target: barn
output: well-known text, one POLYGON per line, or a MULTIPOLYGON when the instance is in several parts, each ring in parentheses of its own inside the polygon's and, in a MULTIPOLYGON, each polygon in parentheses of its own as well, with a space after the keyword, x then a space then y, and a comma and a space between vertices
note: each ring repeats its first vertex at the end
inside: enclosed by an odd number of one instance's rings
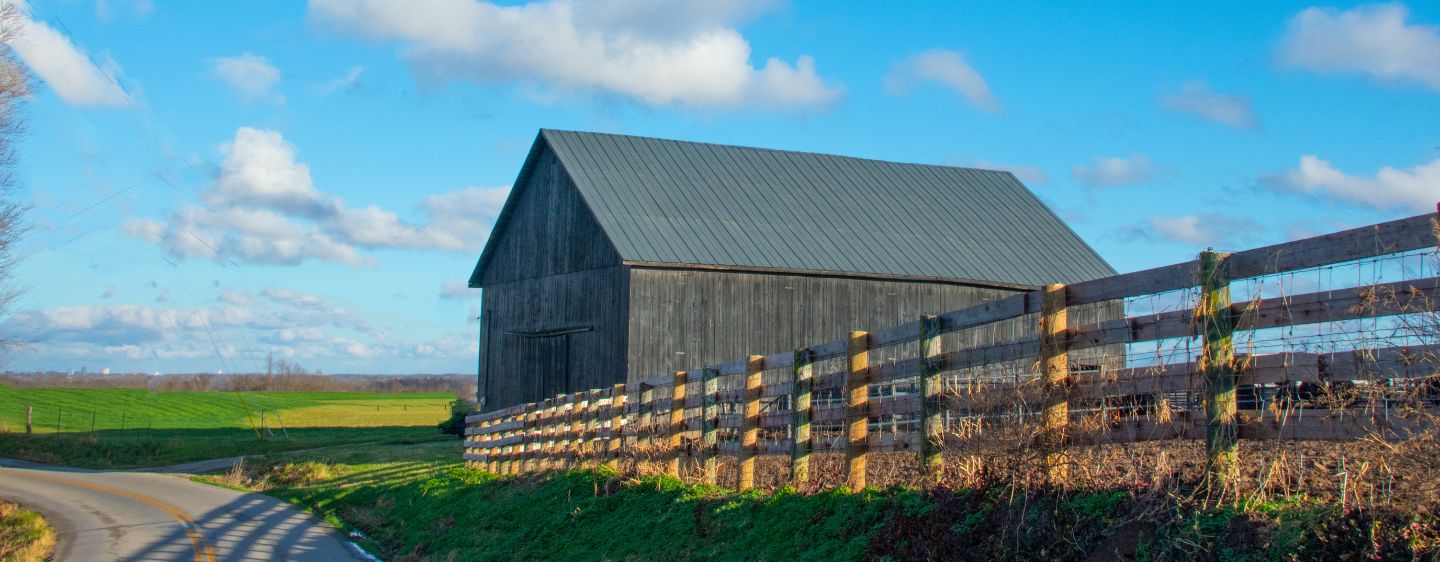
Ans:
POLYGON ((1112 275, 1116 272, 1013 175, 1003 171, 889 162, 840 156, 584 132, 540 130, 468 283, 482 290, 478 397, 487 411, 585 389, 597 388, 840 338, 852 330, 873 330, 1003 297, 1050 283, 1070 283, 1112 275))

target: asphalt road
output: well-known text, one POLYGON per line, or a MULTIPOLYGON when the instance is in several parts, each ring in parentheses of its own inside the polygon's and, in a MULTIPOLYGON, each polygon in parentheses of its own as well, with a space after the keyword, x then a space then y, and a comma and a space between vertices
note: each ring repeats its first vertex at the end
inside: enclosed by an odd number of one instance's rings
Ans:
POLYGON ((196 483, 175 475, 122 471, 88 471, 0 460, 0 496, 41 513, 57 532, 56 562, 150 561, 361 561, 337 530, 317 518, 267 495, 239 492, 196 483))

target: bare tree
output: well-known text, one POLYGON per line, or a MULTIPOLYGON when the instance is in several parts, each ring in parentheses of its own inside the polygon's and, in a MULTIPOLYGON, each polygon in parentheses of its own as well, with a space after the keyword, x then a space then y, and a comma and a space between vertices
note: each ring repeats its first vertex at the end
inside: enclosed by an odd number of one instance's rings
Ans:
MULTIPOLYGON (((7 316, 22 290, 14 278, 14 268, 16 264, 15 247, 28 228, 23 217, 27 207, 15 200, 13 192, 16 184, 15 171, 17 159, 16 146, 25 129, 21 112, 23 104, 30 94, 31 77, 17 59, 10 43, 20 31, 25 18, 19 11, 17 3, 5 2, 0 10, 0 318, 7 316)), ((0 363, 6 353, 14 348, 17 343, 0 334, 0 363)))

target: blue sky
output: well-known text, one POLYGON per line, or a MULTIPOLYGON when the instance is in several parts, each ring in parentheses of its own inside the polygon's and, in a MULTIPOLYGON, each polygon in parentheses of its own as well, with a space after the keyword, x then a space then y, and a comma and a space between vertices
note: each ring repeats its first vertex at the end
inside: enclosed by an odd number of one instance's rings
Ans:
POLYGON ((479 294, 462 287, 538 128, 578 129, 1013 171, 1121 272, 1186 260, 1203 248, 1240 249, 1426 212, 1440 199, 1440 3, 1380 4, 1105 2, 1082 3, 945 2, 923 3, 599 0, 486 3, 471 0, 198 2, 56 0, 25 5, 13 51, 38 79, 20 155, 17 198, 32 205, 33 232, 21 243, 17 278, 28 290, 0 328, 5 337, 29 342, 5 367, 13 370, 256 371, 271 354, 330 372, 472 372, 479 294))

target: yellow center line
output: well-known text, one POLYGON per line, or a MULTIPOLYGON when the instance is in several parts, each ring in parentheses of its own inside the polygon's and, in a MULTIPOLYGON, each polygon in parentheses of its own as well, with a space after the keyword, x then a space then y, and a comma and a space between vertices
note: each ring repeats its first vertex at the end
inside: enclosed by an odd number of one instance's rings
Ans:
POLYGON ((73 486, 138 501, 164 512, 178 522, 191 542, 196 562, 215 562, 214 550, 205 536, 201 527, 189 514, 170 504, 160 500, 133 492, 103 485, 34 472, 27 471, 18 473, 22 476, 64 485, 73 486))

